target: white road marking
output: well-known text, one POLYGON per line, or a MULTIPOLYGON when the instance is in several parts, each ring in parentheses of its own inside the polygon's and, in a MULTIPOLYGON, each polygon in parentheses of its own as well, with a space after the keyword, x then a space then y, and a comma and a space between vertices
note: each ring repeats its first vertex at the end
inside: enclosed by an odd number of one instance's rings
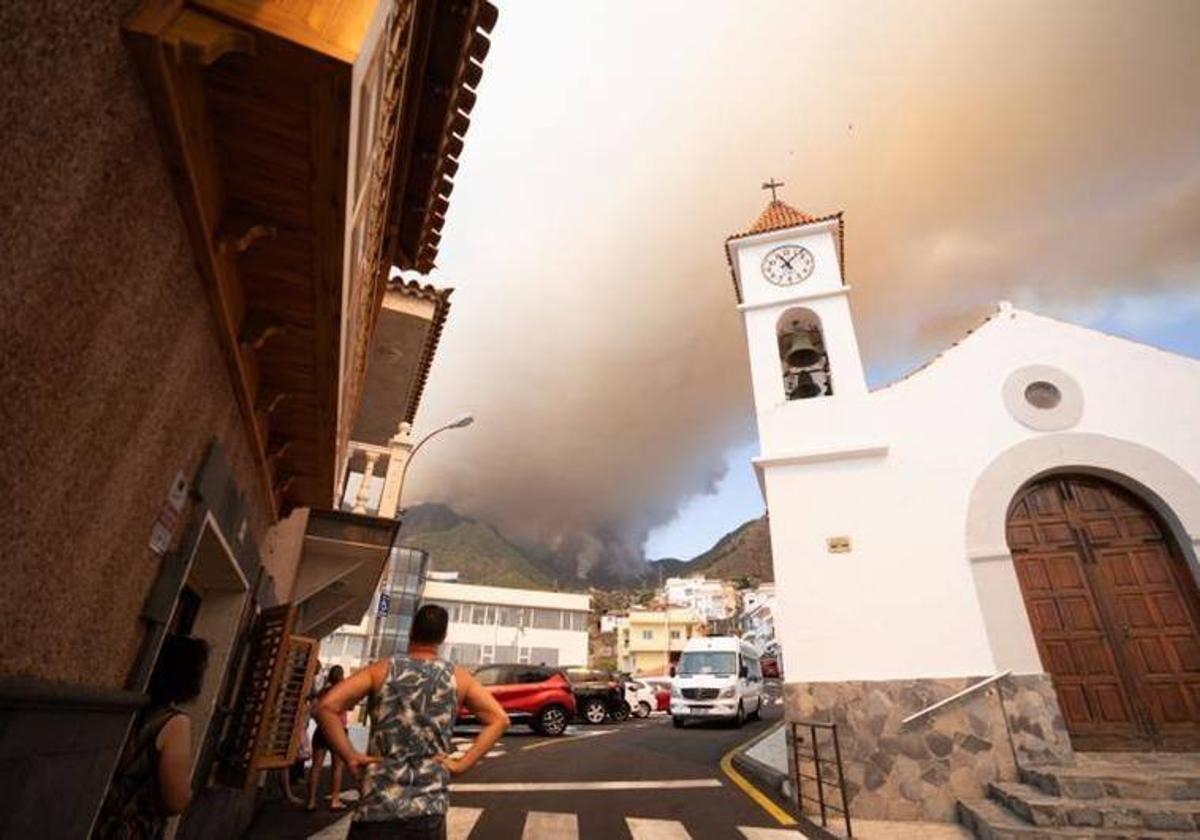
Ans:
POLYGON ((484 758, 497 758, 506 755, 506 750, 501 750, 494 749, 485 754, 484 758))
POLYGON ((783 829, 752 827, 743 827, 739 826, 738 830, 746 840, 796 840, 807 836, 795 829, 783 829))
POLYGON ((627 781, 532 782, 460 783, 450 785, 450 791, 458 793, 511 793, 571 791, 653 790, 712 788, 721 788, 721 780, 714 778, 695 779, 627 781))
POLYGON ((347 815, 317 832, 308 836, 306 840, 346 840, 350 830, 353 816, 347 815))
POLYGON ((626 823, 633 840, 691 840, 691 836, 680 822, 673 820, 626 818, 626 823))
POLYGON ((571 813, 533 812, 528 812, 522 835, 522 840, 578 840, 579 835, 577 814, 571 813))
POLYGON ((447 831, 447 840, 467 840, 476 823, 482 814, 483 809, 451 806, 448 810, 446 823, 447 831))

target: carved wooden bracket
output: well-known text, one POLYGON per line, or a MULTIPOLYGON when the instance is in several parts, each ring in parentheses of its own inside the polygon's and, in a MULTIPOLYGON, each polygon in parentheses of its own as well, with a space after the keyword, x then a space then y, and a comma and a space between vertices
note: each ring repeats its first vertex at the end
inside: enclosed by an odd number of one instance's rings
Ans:
POLYGON ((286 392, 277 392, 266 389, 261 389, 256 399, 256 412, 262 413, 265 417, 269 417, 288 395, 286 392))
POLYGON ((262 238, 274 238, 277 234, 277 229, 274 225, 257 224, 250 227, 240 235, 236 236, 231 233, 224 233, 218 236, 216 245, 218 253, 223 254, 227 253, 231 250, 236 253, 244 253, 253 243, 262 238))
POLYGON ((261 350, 271 337, 282 334, 287 331, 286 326, 279 324, 265 324, 253 329, 245 328, 239 343, 255 351, 261 350))
POLYGON ((177 61, 208 66, 230 53, 256 55, 256 46, 253 34, 246 30, 237 28, 208 16, 186 8, 179 14, 163 37, 163 41, 172 47, 177 61))
POLYGON ((274 462, 281 458, 290 450, 294 443, 294 440, 289 438, 283 441, 268 452, 268 459, 274 462))

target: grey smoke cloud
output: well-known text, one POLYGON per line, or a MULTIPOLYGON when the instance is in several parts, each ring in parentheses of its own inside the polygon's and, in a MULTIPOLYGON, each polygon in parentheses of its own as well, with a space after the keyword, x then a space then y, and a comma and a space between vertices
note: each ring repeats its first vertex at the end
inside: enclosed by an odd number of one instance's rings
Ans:
POLYGON ((469 408, 479 421, 432 444, 413 468, 405 501, 439 500, 496 523, 508 536, 555 552, 568 575, 604 564, 633 568, 647 530, 670 517, 684 498, 713 488, 727 447, 754 434, 745 347, 722 248, 725 236, 749 224, 766 202, 757 185, 771 175, 787 181, 782 197, 809 212, 846 211, 847 276, 867 365, 890 370, 939 350, 999 297, 1067 313, 1115 294, 1178 293, 1200 287, 1200 4, 1193 2, 904 2, 889 3, 505 3, 452 199, 436 282, 458 288, 419 420, 419 431, 469 408))

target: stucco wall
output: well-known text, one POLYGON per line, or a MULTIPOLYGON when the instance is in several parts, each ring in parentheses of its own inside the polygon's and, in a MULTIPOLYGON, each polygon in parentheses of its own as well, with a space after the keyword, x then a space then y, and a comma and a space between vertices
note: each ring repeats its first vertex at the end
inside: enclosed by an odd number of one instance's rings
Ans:
MULTIPOLYGON (((1200 362, 1017 310, 1004 310, 969 338, 918 374, 841 409, 864 414, 860 429, 874 420, 886 449, 870 455, 767 466, 765 479, 780 608, 776 626, 787 656, 789 681, 869 680, 993 673, 1005 666, 1031 674, 1039 669, 1031 635, 1017 641, 1023 651, 1005 649, 1012 633, 989 636, 979 590, 997 588, 991 574, 975 575, 967 541, 969 508, 981 477, 1002 454, 1036 438, 1060 441, 1029 466, 1027 481, 1046 468, 1103 467, 1113 451, 1107 440, 1157 454, 1139 467, 1138 483, 1164 499, 1180 495, 1171 489, 1181 481, 1197 488, 1200 466, 1194 431, 1200 427, 1200 362), (1034 364, 1052 364, 1078 382, 1083 398, 1082 415, 1073 427, 1045 433, 1022 425, 1006 408, 1001 391, 1011 371, 1034 364), (849 536, 853 550, 843 554, 828 553, 826 539, 832 536, 849 536)), ((816 449, 844 440, 845 428, 827 429, 820 421, 830 409, 819 399, 794 404, 796 421, 788 440, 772 443, 780 450, 816 449)), ((1007 610, 1027 622, 1015 588, 1007 586, 1007 610)), ((1187 551, 1199 533, 1180 537, 1187 551)), ((1011 495, 995 503, 1006 509, 1011 495)))
POLYGON ((121 685, 141 637, 137 615, 160 561, 148 548, 149 532, 177 470, 191 477, 211 436, 220 438, 250 505, 253 534, 260 536, 266 524, 228 374, 215 340, 209 307, 198 278, 143 91, 119 37, 120 20, 131 4, 125 0, 38 0, 0 5, 0 32, 6 32, 0 122, 5 128, 5 161, 0 176, 0 259, 4 274, 4 305, 0 309, 0 384, 3 439, 0 455, 0 544, 3 552, 0 599, 0 675, 23 675, 103 686, 121 685))

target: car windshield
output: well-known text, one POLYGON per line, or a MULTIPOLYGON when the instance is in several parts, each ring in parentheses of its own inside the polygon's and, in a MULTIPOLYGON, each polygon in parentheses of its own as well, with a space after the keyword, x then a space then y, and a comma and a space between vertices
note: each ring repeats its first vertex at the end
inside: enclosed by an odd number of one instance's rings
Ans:
POLYGON ((677 674, 683 675, 695 675, 704 674, 731 675, 736 672, 736 654, 732 652, 704 651, 683 652, 677 674))

